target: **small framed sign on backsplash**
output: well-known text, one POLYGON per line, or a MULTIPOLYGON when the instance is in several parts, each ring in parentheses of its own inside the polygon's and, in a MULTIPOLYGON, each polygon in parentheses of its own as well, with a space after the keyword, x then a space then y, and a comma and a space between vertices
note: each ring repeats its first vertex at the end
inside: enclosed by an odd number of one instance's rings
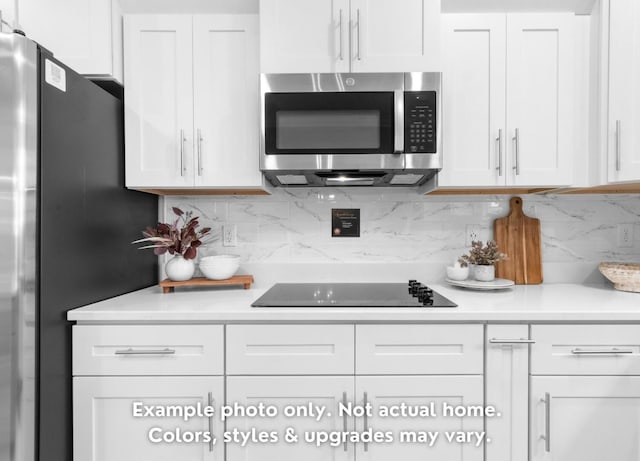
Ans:
POLYGON ((331 233, 332 237, 360 237, 360 209, 332 209, 332 226, 331 233))

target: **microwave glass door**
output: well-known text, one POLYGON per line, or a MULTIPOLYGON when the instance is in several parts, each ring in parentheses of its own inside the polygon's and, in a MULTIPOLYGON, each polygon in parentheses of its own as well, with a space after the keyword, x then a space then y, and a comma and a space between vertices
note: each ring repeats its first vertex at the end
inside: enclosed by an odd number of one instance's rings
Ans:
POLYGON ((265 146, 266 154, 326 154, 393 153, 394 121, 394 92, 342 92, 324 93, 266 93, 265 98, 265 146))

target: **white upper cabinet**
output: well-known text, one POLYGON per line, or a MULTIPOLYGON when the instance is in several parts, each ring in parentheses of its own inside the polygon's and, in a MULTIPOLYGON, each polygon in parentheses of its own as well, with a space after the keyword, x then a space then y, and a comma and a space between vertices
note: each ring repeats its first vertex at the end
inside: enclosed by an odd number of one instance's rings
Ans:
POLYGON ((193 185, 193 135, 192 40, 192 16, 168 15, 133 15, 125 17, 125 122, 126 186, 131 187, 187 187, 193 185))
POLYGON ((351 0, 351 23, 354 30, 351 36, 351 71, 356 72, 384 72, 441 71, 440 46, 440 2, 431 0, 404 0, 400 3, 396 0, 351 0))
POLYGON ((258 144, 259 121, 258 70, 259 57, 258 46, 258 18, 254 15, 249 16, 233 15, 193 16, 193 61, 195 141, 196 162, 195 185, 205 187, 210 185, 236 187, 251 187, 261 184, 262 175, 259 169, 258 144))
POLYGON ((283 72, 287 73, 326 72, 349 72, 349 37, 350 33, 349 8, 349 0, 260 0, 260 34, 261 72, 268 73, 283 72))
POLYGON ((444 165, 439 177, 439 185, 457 187, 512 186, 559 186, 572 184, 573 136, 573 15, 565 13, 531 14, 453 14, 443 15, 444 43, 443 73, 444 103, 444 165))
POLYGON ((443 59, 443 150, 443 168, 437 177, 440 185, 465 186, 493 186, 505 183, 506 165, 499 171, 505 136, 506 120, 505 106, 506 66, 505 59, 506 23, 504 14, 462 14, 450 15, 442 15, 444 29, 443 48, 447 50, 443 59), (497 139, 501 136, 502 146, 497 139))
POLYGON ((609 0, 609 51, 608 88, 609 102, 607 135, 608 143, 608 180, 612 182, 633 181, 640 180, 640 131, 638 127, 640 123, 640 3, 636 0, 609 0))
POLYGON ((260 0, 261 72, 268 73, 366 72, 440 71, 440 2, 436 0, 405 0, 401 2, 387 0, 260 0))
POLYGON ((263 181, 259 168, 258 146, 259 124, 258 85, 258 18, 254 15, 127 15, 125 19, 125 65, 126 186, 138 189, 171 189, 188 188, 211 189, 261 189, 263 181))
POLYGON ((508 16, 507 25, 507 162, 506 180, 516 185, 570 185, 573 181, 572 168, 574 153, 573 149, 574 101, 573 95, 574 45, 572 25, 573 14, 513 14, 508 16))
MULTIPOLYGON (((111 77, 122 82, 122 18, 119 0, 20 0, 18 4, 19 8, 19 22, 26 35, 52 52, 55 57, 81 74, 103 77, 111 77)), ((14 0, 1 0, 0 10, 5 3, 14 0)))

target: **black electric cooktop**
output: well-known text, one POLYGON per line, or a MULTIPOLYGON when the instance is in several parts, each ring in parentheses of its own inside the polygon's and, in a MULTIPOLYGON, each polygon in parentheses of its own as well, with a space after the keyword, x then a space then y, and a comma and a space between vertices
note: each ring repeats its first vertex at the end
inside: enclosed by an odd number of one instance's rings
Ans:
POLYGON ((455 303, 420 283, 413 280, 407 284, 399 283, 277 283, 252 304, 253 307, 306 307, 329 308, 343 307, 418 308, 443 308, 458 307, 455 303))

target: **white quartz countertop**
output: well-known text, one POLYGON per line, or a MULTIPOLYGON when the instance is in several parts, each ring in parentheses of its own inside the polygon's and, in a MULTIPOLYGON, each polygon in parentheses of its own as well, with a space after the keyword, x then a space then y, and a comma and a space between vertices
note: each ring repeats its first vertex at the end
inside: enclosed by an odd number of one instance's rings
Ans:
POLYGON ((458 308, 253 308, 250 304, 264 293, 265 289, 220 288, 210 289, 178 289, 173 293, 163 294, 159 287, 151 287, 69 311, 68 320, 84 323, 272 323, 303 322, 343 323, 356 322, 511 322, 640 322, 640 293, 631 293, 614 290, 610 285, 551 284, 516 286, 510 289, 495 291, 477 291, 445 285, 433 284, 432 288, 457 303, 458 308))

